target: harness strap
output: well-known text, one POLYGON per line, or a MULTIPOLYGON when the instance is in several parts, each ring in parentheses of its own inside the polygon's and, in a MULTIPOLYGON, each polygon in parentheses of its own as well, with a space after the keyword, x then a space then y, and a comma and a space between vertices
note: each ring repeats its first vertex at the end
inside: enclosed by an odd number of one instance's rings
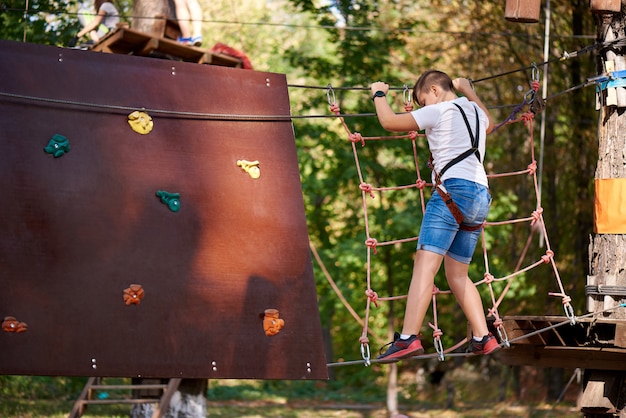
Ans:
POLYGON ((474 231, 481 228, 482 224, 470 226, 463 223, 464 217, 462 213, 449 194, 445 192, 439 187, 441 183, 441 178, 448 169, 473 154, 474 154, 480 163, 480 153, 478 149, 480 136, 480 124, 479 119, 478 110, 475 106, 476 124, 476 135, 473 134, 469 122, 465 113, 461 107, 457 104, 453 103, 460 111, 466 125, 471 141, 472 148, 467 150, 447 163, 439 174, 434 169, 434 164, 432 160, 432 153, 431 153, 429 162, 434 173, 436 181, 435 188, 459 225, 460 229, 466 231, 474 231))
POLYGON ((439 177, 443 177, 444 173, 451 167, 456 164, 468 157, 473 153, 479 161, 481 160, 480 153, 478 149, 480 136, 480 130, 479 132, 480 125, 478 111, 475 107, 476 123, 476 137, 472 132, 467 116, 461 107, 457 103, 453 103, 460 111, 466 125, 471 141, 472 147, 453 159, 447 163, 438 175, 439 177))

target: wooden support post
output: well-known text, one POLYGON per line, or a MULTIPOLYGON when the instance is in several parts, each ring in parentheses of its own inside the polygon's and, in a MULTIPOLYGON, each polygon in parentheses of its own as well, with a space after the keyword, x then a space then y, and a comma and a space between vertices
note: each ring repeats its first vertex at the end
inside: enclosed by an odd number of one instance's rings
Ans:
POLYGON ((171 378, 169 382, 165 391, 153 413, 152 418, 162 418, 167 410, 173 395, 178 390, 181 380, 180 378, 171 378))
MULTIPOLYGON (((626 104, 618 102, 616 89, 609 88, 600 93, 600 108, 598 136, 599 145, 596 175, 596 187, 606 180, 626 178, 626 138, 623 133, 626 129, 626 115, 620 107, 626 104)), ((598 214, 599 202, 605 203, 596 193, 596 232, 591 238, 589 249, 589 275, 587 285, 592 287, 611 286, 615 288, 626 287, 626 236, 615 227, 619 222, 606 222, 611 227, 599 227, 598 214)), ((585 381, 579 403, 582 412, 592 414, 614 414, 619 413, 623 416, 626 403, 624 388, 626 373, 621 371, 586 369, 585 374, 585 381)), ((598 312, 600 318, 626 319, 626 312, 616 304, 616 299, 623 301, 622 296, 596 294, 588 299, 590 312, 598 312)), ((612 15, 598 15, 598 41, 605 42, 623 38, 626 19, 624 13, 620 12, 612 15)), ((615 70, 615 64, 622 65, 623 57, 619 56, 619 49, 609 48, 600 50, 602 66, 597 72, 607 74, 615 70)), ((614 341, 617 346, 624 346, 624 327, 621 323, 616 326, 614 341)), ((609 201, 607 206, 620 205, 621 202, 609 201)))

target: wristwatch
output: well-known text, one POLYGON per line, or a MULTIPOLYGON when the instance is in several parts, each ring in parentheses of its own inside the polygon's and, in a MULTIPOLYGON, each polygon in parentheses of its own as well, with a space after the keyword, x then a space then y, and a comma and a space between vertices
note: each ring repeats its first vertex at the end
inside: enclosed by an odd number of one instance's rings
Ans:
POLYGON ((380 91, 376 91, 372 97, 373 102, 376 98, 380 97, 384 97, 386 96, 385 92, 378 90, 380 91))

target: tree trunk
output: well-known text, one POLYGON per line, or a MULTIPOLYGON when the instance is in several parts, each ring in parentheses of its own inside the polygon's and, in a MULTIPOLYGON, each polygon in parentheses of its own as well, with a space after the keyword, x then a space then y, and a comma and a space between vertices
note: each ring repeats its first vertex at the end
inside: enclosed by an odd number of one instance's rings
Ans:
MULTIPOLYGON (((206 394, 208 383, 207 379, 183 379, 180 384, 178 389, 171 398, 169 405, 165 412, 162 416, 166 418, 205 418, 207 415, 207 404, 206 394)), ((131 418, 152 418, 156 408, 159 395, 157 395, 154 403, 147 403, 134 405, 131 410, 130 415, 131 418)), ((143 379, 148 383, 157 383, 155 382, 147 381, 151 379, 143 379)), ((161 379, 163 384, 168 379, 161 379)), ((150 397, 148 392, 145 397, 150 397)))
POLYGON ((135 30, 159 37, 161 37, 165 30, 166 19, 170 14, 170 6, 168 0, 135 0, 133 6, 131 28, 135 30))
POLYGON ((388 377, 387 394, 387 410, 391 416, 398 414, 398 368, 397 363, 392 363, 389 367, 388 377))
MULTIPOLYGON (((623 93, 624 87, 608 88, 602 92, 598 134, 599 138, 598 162, 595 178, 597 183, 607 179, 626 179, 626 115, 624 114, 626 103, 619 103, 618 99, 623 93)), ((589 276, 587 282, 588 286, 609 286, 626 287, 626 233, 604 233, 600 231, 592 236, 589 251, 589 276)), ((602 15, 598 17, 598 32, 600 41, 610 41, 619 38, 623 39, 625 35, 624 29, 626 22, 624 12, 613 15, 602 15)), ((600 53, 601 73, 616 71, 615 66, 624 60, 623 47, 610 47, 600 53)), ((617 296, 598 294, 603 292, 591 292, 588 301, 588 311, 597 312, 615 307, 621 298, 617 296)), ((626 316, 623 309, 616 309, 604 313, 606 317, 624 319, 626 316)))
MULTIPOLYGON (((622 231, 619 219, 614 215, 620 211, 604 210, 618 208, 624 203, 614 201, 618 194, 606 195, 599 193, 599 186, 609 183, 623 186, 626 176, 626 90, 622 87, 613 88, 608 85, 598 95, 600 108, 598 138, 599 143, 598 160, 595 177, 596 185, 596 194, 595 233, 591 238, 589 249, 589 275, 587 280, 588 308, 590 312, 601 312, 604 318, 625 319, 624 309, 614 309, 624 297, 623 292, 626 288, 626 231, 622 231), (606 218, 600 218, 602 212, 611 214, 606 218), (604 286, 607 290, 601 291, 604 286)), ((626 381, 626 376, 623 372, 586 370, 584 388, 578 403, 584 414, 613 416, 617 413, 624 414, 626 399, 622 389, 626 381)), ((622 9, 620 13, 598 15, 598 41, 609 42, 616 39, 624 39, 626 22, 624 11, 624 0, 622 0, 622 9)), ((598 61, 600 74, 607 74, 624 69, 624 46, 605 44, 605 48, 599 51, 598 61)), ((617 341, 619 335, 616 330, 616 345, 626 345, 617 341)), ((617 327, 624 325, 618 322, 617 327)))

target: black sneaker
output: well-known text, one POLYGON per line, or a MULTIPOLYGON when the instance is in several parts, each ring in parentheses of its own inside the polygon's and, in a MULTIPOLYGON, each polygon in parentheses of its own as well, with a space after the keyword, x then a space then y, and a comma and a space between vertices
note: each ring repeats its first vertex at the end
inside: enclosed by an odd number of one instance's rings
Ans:
POLYGON ((471 338, 466 352, 476 354, 489 354, 500 347, 495 337, 490 333, 484 336, 480 342, 475 341, 473 337, 471 338))
POLYGON ((378 360, 389 360, 400 359, 423 353, 424 351, 420 339, 416 335, 412 335, 406 340, 401 339, 399 332, 394 332, 394 341, 387 344, 381 348, 381 350, 388 346, 390 347, 382 354, 377 357, 378 360))

